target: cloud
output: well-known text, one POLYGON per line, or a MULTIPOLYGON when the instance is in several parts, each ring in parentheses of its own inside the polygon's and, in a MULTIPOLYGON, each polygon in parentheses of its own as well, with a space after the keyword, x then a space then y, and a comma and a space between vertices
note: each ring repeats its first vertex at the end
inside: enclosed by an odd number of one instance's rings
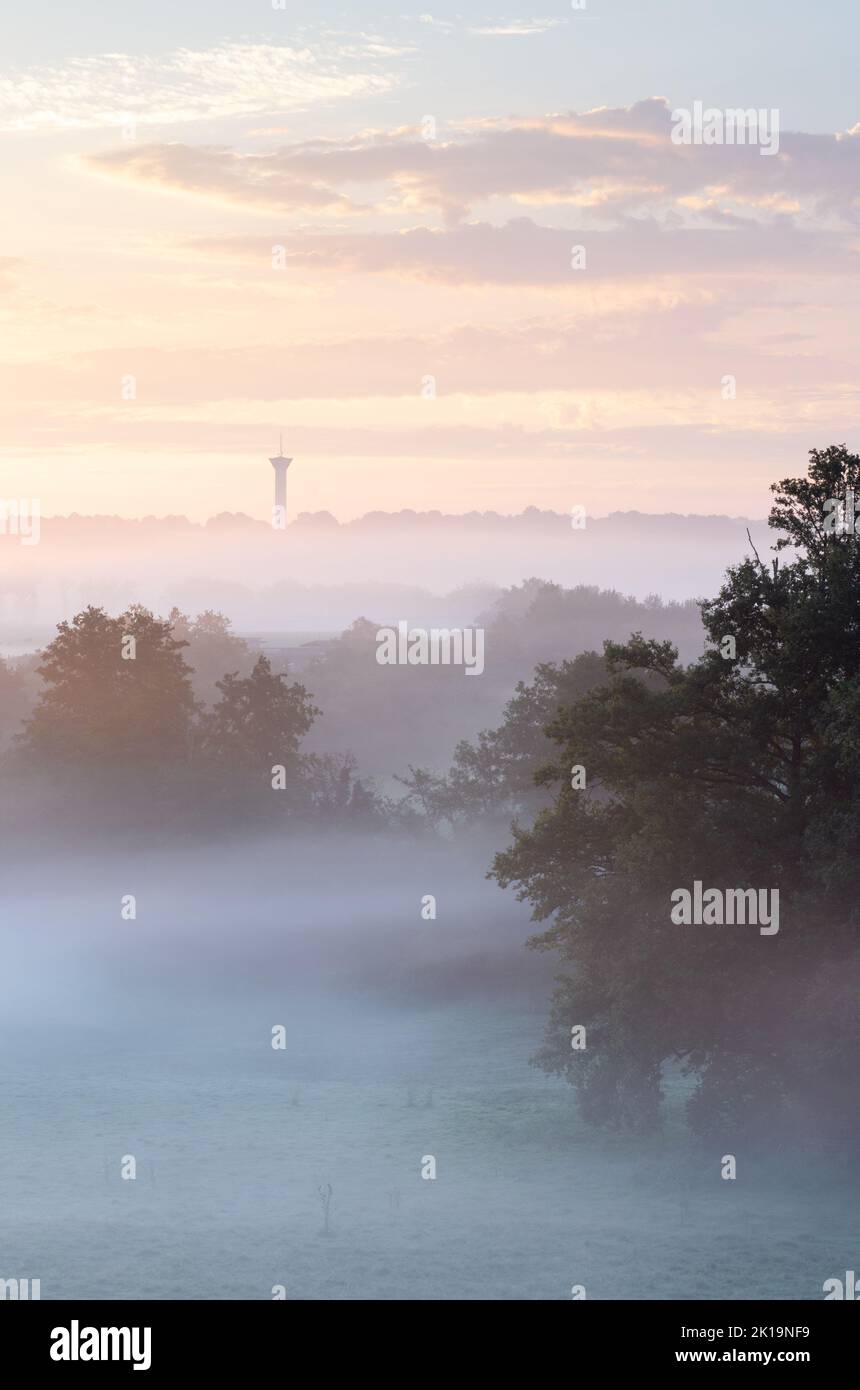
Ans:
MULTIPOLYGON (((775 295, 738 290, 717 304, 704 295, 692 303, 674 295, 661 303, 621 304, 587 315, 570 308, 510 323, 458 324, 444 331, 360 332, 307 336, 296 333, 230 348, 203 342, 189 346, 130 345, 87 352, 66 352, 46 369, 44 361, 0 361, 0 396, 13 411, 23 403, 49 401, 94 416, 119 409, 120 382, 129 371, 137 378, 139 411, 213 406, 228 401, 385 402, 385 410, 372 416, 394 424, 398 410, 420 428, 448 410, 453 397, 495 400, 484 413, 502 416, 501 398, 510 397, 517 418, 547 409, 569 421, 584 394, 610 394, 616 414, 628 411, 627 401, 647 396, 652 413, 661 400, 682 396, 727 414, 719 393, 723 374, 731 371, 740 383, 744 404, 732 404, 731 419, 751 409, 770 425, 774 414, 761 404, 783 393, 779 412, 798 411, 807 402, 841 400, 846 382, 855 401, 858 351, 851 337, 834 339, 833 324, 826 320, 807 342, 780 332, 782 323, 803 321, 804 304, 779 305, 775 295), (423 377, 435 376, 440 397, 429 407, 419 398, 423 377), (546 395, 547 401, 531 405, 531 395, 546 395)), ((335 409, 330 403, 318 412, 327 419, 335 409)))
POLYGON ((18 274, 24 263, 21 259, 14 257, 0 257, 0 293, 12 291, 18 287, 18 274))
POLYGON ((226 43, 202 50, 178 49, 160 56, 114 53, 74 58, 64 63, 0 72, 0 131, 23 131, 116 127, 135 122, 141 126, 292 111, 313 104, 377 95, 391 91, 400 79, 381 62, 397 50, 381 51, 378 41, 369 35, 347 43, 317 41, 299 46, 258 43, 226 43))
MULTIPOLYGON (((613 457, 637 462, 645 479, 665 496, 666 481, 674 474, 684 491, 705 464, 710 472, 698 474, 699 481, 744 484, 757 475, 763 493, 769 480, 785 472, 785 459, 802 458, 816 440, 852 438, 858 402, 854 399, 812 418, 731 428, 712 422, 700 423, 682 419, 654 424, 636 418, 621 428, 612 425, 612 402, 605 402, 605 423, 529 428, 514 424, 458 425, 448 427, 429 421, 397 427, 332 423, 324 414, 312 423, 289 422, 290 454, 309 460, 365 460, 374 469, 387 460, 401 467, 407 460, 484 464, 492 478, 494 467, 506 459, 525 464, 521 490, 528 495, 542 483, 531 470, 535 464, 576 460, 606 482, 602 469, 613 457)), ((258 412, 223 420, 209 411, 203 419, 181 410, 163 418, 126 412, 100 418, 70 415, 63 421, 62 444, 66 451, 80 450, 91 470, 101 454, 117 453, 126 466, 129 455, 157 450, 163 454, 234 455, 246 463, 250 440, 257 439, 261 454, 282 423, 284 402, 277 402, 265 419, 258 412)), ((58 446, 56 422, 41 414, 35 421, 7 422, 3 411, 4 437, 21 458, 58 446)))
POLYGON ((302 178, 298 165, 269 156, 240 155, 230 149, 173 143, 138 145, 89 157, 84 162, 92 171, 135 184, 211 198, 220 201, 262 208, 316 213, 343 214, 362 210, 345 194, 337 191, 309 173, 302 178))
POLYGON ((509 19, 489 20, 482 24, 463 24, 462 16, 457 17, 458 22, 440 19, 427 12, 417 15, 417 23, 447 34, 465 26, 465 33, 476 36, 528 36, 542 34, 568 23, 567 19, 533 17, 526 20, 509 19))
POLYGON ((766 230, 753 221, 726 228, 667 227, 653 219, 628 219, 618 228, 551 228, 522 217, 500 226, 474 222, 443 230, 420 227, 401 232, 301 232, 269 238, 210 238, 193 241, 190 247, 216 259, 250 261, 261 267, 272 265, 273 244, 282 247, 286 269, 339 274, 393 274, 405 278, 448 285, 561 286, 585 292, 594 282, 633 277, 680 276, 717 277, 754 272, 763 276, 802 272, 810 277, 856 275, 860 264, 858 253, 837 231, 798 230, 787 217, 766 230), (572 270, 572 249, 583 245, 586 255, 585 271, 572 270))
POLYGON ((777 156, 764 158, 754 145, 676 145, 671 141, 672 113, 664 98, 652 98, 627 107, 518 120, 474 122, 432 141, 414 129, 370 133, 347 140, 322 140, 286 145, 264 154, 174 146, 159 160, 149 147, 145 161, 131 148, 89 158, 93 170, 200 193, 203 165, 203 191, 251 206, 296 207, 295 189, 331 190, 323 205, 334 211, 352 212, 361 195, 393 217, 440 215, 449 223, 467 220, 477 209, 510 213, 510 207, 577 208, 606 224, 634 216, 675 217, 680 224, 730 227, 733 219, 756 218, 763 226, 789 215, 799 223, 837 219, 853 228, 860 220, 860 132, 818 136, 784 131, 777 156))
POLYGON ((197 242, 204 254, 271 265, 273 247, 280 246, 287 269, 334 275, 384 275, 451 286, 562 286, 573 293, 612 279, 790 274, 810 279, 857 274, 856 230, 860 205, 860 131, 835 136, 783 133, 780 155, 764 158, 750 146, 675 146, 671 140, 671 111, 665 99, 652 98, 630 106, 515 120, 483 120, 458 127, 449 139, 423 140, 414 128, 292 143, 259 154, 183 143, 130 146, 88 157, 86 166, 105 176, 309 221, 313 226, 273 225, 267 236, 197 242), (586 272, 580 275, 571 266, 574 246, 585 248, 586 272), (366 218, 362 231, 354 228, 357 215, 366 218))
POLYGON ((418 15, 417 19, 420 24, 441 30, 447 32, 454 30, 456 26, 453 22, 439 19, 426 12, 418 15))
POLYGON ((546 33, 567 23, 566 20, 555 18, 535 18, 531 20, 517 21, 501 21, 496 24, 478 27, 470 27, 468 32, 475 35, 486 36, 529 36, 546 33))

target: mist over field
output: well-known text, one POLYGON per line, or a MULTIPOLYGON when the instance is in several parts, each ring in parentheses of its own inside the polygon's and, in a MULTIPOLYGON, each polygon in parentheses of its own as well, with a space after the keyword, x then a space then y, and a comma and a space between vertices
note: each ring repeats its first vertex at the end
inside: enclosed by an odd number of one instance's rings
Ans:
MULTIPOLYGON (((838 1057, 855 1015, 856 958, 846 930, 835 933, 808 877, 789 887, 781 861, 794 830, 761 793, 785 782, 746 741, 742 721, 761 717, 732 680, 723 633, 742 627, 735 595, 767 574, 758 555, 771 538, 698 519, 638 519, 631 533, 661 535, 643 597, 592 583, 581 534, 551 526, 546 537, 579 550, 573 584, 557 581, 552 549, 525 557, 531 576, 437 592, 404 583, 357 576, 348 542, 333 543, 349 582, 291 589, 282 608, 245 565, 241 587, 223 578, 240 555, 229 527, 206 536, 223 544, 222 579, 186 586, 165 557, 158 606, 98 600, 99 578, 75 576, 70 619, 56 607, 54 633, 39 628, 51 605, 51 585, 33 584, 25 620, 7 591, 0 668, 0 827, 9 867, 0 934, 0 1083, 6 1120, 0 1145, 7 1191, 0 1236, 10 1267, 41 1271, 43 1298, 554 1299, 813 1299, 857 1247, 854 1082, 838 1057), (783 885, 782 914, 772 940, 743 927, 671 927, 668 892, 696 877, 747 884, 766 872, 783 885), (385 621, 410 633, 438 624, 481 632, 481 671, 470 679, 463 664, 379 664, 385 621), (698 527, 727 548, 728 586, 706 604, 655 593, 698 527)), ((840 739, 852 696, 847 685, 821 727, 840 739)), ((128 563, 146 594, 145 546, 128 563)), ((818 874, 820 824, 804 833, 818 874)), ((774 657, 746 637, 749 667, 774 657)), ((61 564, 55 548, 39 545, 39 563, 61 564)), ((301 568, 290 533, 281 553, 301 568)), ((855 466, 831 450, 828 467, 855 466)), ((804 571, 795 546, 782 559, 804 571)), ((392 559, 374 550, 378 575, 392 559)))
POLYGON ((43 1298, 267 1298, 282 1283, 289 1298, 567 1299, 575 1282, 596 1298, 815 1298, 821 1270, 849 1262, 859 1231, 845 1211, 845 1179, 824 1193, 819 1170, 785 1156, 746 1164, 742 1190, 713 1182, 708 1158, 682 1138, 683 1079, 672 1080, 669 1133, 643 1143, 597 1135, 575 1115, 567 1085, 527 1065, 540 1044, 551 962, 524 950, 528 912, 483 879, 479 846, 396 846, 359 837, 299 837, 177 851, 54 857, 49 878, 26 862, 5 902, 2 933, 0 1068, 4 1098, 2 1246, 11 1268, 42 1271, 43 1298), (116 903, 128 890, 138 893, 137 921, 117 922, 116 903), (438 887, 438 919, 421 921, 420 895, 438 887), (438 1156, 436 1182, 421 1181, 421 1159, 438 1156), (317 1189, 333 1187, 328 1235, 317 1189), (136 1158, 136 1180, 123 1182, 119 1169, 126 1154, 136 1158), (286 1028, 286 1049, 272 1050, 271 1029, 286 1028))

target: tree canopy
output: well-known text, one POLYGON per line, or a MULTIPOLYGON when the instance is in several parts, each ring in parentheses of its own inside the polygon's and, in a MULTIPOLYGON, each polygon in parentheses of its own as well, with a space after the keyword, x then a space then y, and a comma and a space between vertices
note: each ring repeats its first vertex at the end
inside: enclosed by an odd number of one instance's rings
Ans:
POLYGON ((734 1127, 795 1133, 798 1118, 832 1145, 860 1140, 853 1052, 860 1038, 857 853, 860 832, 860 551, 852 533, 824 528, 825 501, 841 497, 860 479, 860 459, 841 446, 812 452, 808 477, 775 483, 770 523, 789 562, 766 564, 756 554, 729 570, 719 594, 701 607, 710 646, 701 659, 683 668, 672 645, 635 634, 629 642, 605 644, 608 681, 560 711, 546 730, 557 751, 553 763, 536 775, 556 796, 530 828, 514 827, 513 845, 495 859, 493 872, 502 886, 513 885, 547 927, 532 944, 559 952, 568 970, 558 984, 540 1065, 567 1076, 577 1087, 586 1113, 599 1122, 647 1127, 659 1123, 666 1063, 676 1058, 696 1082, 688 1110, 696 1128, 728 1136, 734 1127), (780 891, 779 933, 765 937, 747 925, 678 926, 670 919, 670 894, 697 881, 721 889, 780 891), (586 1026, 587 1048, 571 1049, 571 1027, 586 1026), (573 764, 586 767, 587 789, 570 785, 573 764))
POLYGON ((169 622, 155 618, 146 608, 137 604, 113 618, 101 608, 89 606, 70 621, 59 623, 57 637, 46 647, 38 672, 44 684, 37 706, 25 724, 23 740, 27 750, 57 764, 109 764, 116 768, 131 764, 140 767, 190 758, 192 727, 196 711, 189 670, 181 652, 187 643, 174 637, 169 622))

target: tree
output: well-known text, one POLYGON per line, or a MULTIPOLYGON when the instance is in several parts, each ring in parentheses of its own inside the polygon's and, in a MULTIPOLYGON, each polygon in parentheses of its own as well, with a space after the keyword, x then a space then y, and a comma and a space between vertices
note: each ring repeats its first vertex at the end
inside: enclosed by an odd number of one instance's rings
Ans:
POLYGON ((29 707, 27 693, 24 680, 19 672, 0 659, 0 745, 4 744, 15 735, 29 707))
POLYGON ((662 1075, 668 1060, 678 1058, 697 1083, 688 1111, 697 1130, 728 1136, 731 1130, 818 1134, 836 1147, 860 1142, 854 1055, 860 1036, 859 947, 860 738, 860 552, 854 536, 824 527, 825 503, 860 481, 860 459, 841 446, 811 453, 808 477, 777 482, 770 524, 779 533, 774 549, 794 557, 767 567, 757 555, 730 569, 718 596, 701 607, 711 648, 689 668, 680 666, 673 646, 636 635, 626 644, 605 643, 609 682, 561 711, 548 730, 559 753, 539 780, 557 789, 554 802, 495 859, 493 874, 532 903, 535 919, 552 923, 532 944, 558 952, 573 970, 558 984, 540 1064, 576 1084, 586 1114, 600 1122, 648 1127, 659 1123, 662 1075), (780 891, 780 933, 764 937, 752 926, 676 926, 670 919, 671 893, 698 880, 708 887, 780 891), (574 761, 588 768, 588 792, 571 789, 567 772, 574 761), (570 1048, 570 1028, 586 1024, 588 1047, 580 1053, 570 1048))
POLYGON ((59 623, 57 636, 46 648, 38 670, 45 686, 21 736, 24 750, 43 762, 117 768, 135 767, 142 775, 158 766, 191 760, 195 706, 188 668, 181 653, 185 643, 174 638, 169 625, 138 604, 114 618, 100 608, 89 606, 72 620, 59 623))
POLYGON ((356 775, 357 766, 355 758, 350 754, 312 754, 302 759, 302 771, 307 798, 308 809, 327 826, 369 830, 386 826, 390 829, 396 817, 396 808, 376 793, 372 783, 366 783, 356 775))
POLYGON ((252 653, 246 642, 231 631, 231 622, 225 615, 209 609, 192 619, 173 607, 169 616, 173 636, 187 645, 185 658, 192 672, 192 682, 195 696, 211 705, 217 698, 217 681, 228 671, 249 675, 253 662, 252 653))
POLYGON ((397 779, 409 790, 403 802, 418 809, 431 826, 457 826, 496 820, 510 821, 513 816, 536 812, 547 800, 536 783, 536 774, 553 755, 553 745, 546 735, 546 727, 560 709, 602 683, 607 675, 603 658, 591 651, 559 664, 545 662, 538 665, 532 683, 517 682, 515 694, 505 707, 503 721, 497 729, 481 731, 475 743, 464 739, 457 745, 451 768, 444 777, 424 769, 409 767, 409 776, 397 779))
POLYGON ((268 786, 273 766, 279 765, 296 774, 299 766, 299 744, 319 713, 305 687, 298 683, 288 684, 284 674, 274 673, 266 656, 259 656, 248 678, 231 672, 215 684, 221 696, 205 723, 204 741, 207 755, 234 774, 244 774, 253 782, 263 779, 268 786))

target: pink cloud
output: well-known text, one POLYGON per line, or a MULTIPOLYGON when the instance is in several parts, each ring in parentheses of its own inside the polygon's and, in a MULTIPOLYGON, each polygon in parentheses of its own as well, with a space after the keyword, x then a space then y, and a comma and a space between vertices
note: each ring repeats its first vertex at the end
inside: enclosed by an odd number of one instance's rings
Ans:
POLYGON ((449 222, 468 217, 474 209, 495 201, 562 203, 609 209, 613 216, 684 208, 683 199, 697 199, 714 210, 752 207, 762 219, 795 206, 806 216, 837 214, 853 225, 857 218, 860 136, 856 131, 833 136, 782 132, 778 155, 767 159, 752 145, 676 145, 671 141, 672 110, 664 98, 652 98, 625 108, 566 113, 535 119, 477 122, 426 140, 415 129, 372 134, 344 141, 322 140, 287 145, 267 153, 241 153, 227 149, 173 145, 122 149, 88 157, 86 162, 93 171, 252 206, 351 213, 358 206, 379 206, 378 187, 387 189, 386 203, 392 212, 410 208, 443 214, 449 222), (356 200, 355 189, 365 189, 364 200, 356 200))

